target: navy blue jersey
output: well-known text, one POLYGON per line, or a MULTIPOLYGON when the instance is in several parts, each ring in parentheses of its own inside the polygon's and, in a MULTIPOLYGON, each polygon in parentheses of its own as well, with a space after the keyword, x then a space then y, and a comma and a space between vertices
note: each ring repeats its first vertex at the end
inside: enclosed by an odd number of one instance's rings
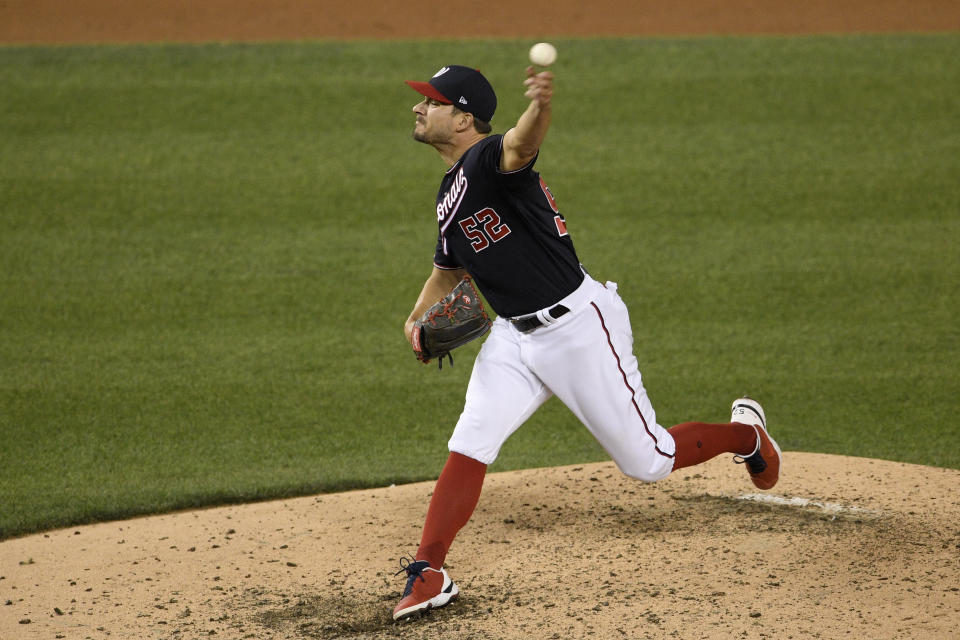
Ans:
POLYGON ((503 173, 499 168, 503 135, 492 135, 475 144, 445 174, 438 193, 436 207, 439 229, 434 264, 441 269, 463 268, 471 275, 491 306, 499 315, 509 317, 527 314, 551 306, 575 290, 583 282, 584 275, 565 223, 548 188, 534 168, 535 159, 522 169, 503 173))

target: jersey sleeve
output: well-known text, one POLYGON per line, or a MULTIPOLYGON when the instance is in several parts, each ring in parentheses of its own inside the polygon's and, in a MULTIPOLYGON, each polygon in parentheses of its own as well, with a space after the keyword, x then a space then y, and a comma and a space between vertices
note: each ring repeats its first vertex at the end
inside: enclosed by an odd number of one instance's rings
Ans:
POLYGON ((453 270, 463 268, 454 257, 444 252, 444 240, 442 236, 438 238, 433 262, 435 267, 442 270, 453 270))
POLYGON ((503 141, 502 136, 496 145, 490 145, 496 149, 493 167, 495 172, 499 179, 509 185, 519 184, 528 179, 533 172, 533 168, 539 156, 539 152, 525 165, 518 169, 510 171, 502 171, 500 168, 500 158, 502 154, 503 141))
POLYGON ((480 165, 487 174, 491 176, 497 181, 502 183, 509 187, 522 183, 532 174, 538 155, 534 157, 527 165, 519 169, 507 172, 501 171, 500 166, 500 160, 503 146, 503 135, 496 135, 487 138, 478 158, 480 165))

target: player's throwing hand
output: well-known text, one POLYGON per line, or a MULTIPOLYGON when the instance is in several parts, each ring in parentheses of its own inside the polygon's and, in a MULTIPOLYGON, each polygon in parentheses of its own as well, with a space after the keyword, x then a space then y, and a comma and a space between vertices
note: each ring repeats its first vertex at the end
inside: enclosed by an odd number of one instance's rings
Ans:
POLYGON ((554 77, 551 71, 542 71, 538 73, 533 66, 528 66, 526 70, 527 77, 523 84, 527 87, 525 96, 532 101, 537 103, 542 107, 549 105, 553 94, 553 81, 554 77))

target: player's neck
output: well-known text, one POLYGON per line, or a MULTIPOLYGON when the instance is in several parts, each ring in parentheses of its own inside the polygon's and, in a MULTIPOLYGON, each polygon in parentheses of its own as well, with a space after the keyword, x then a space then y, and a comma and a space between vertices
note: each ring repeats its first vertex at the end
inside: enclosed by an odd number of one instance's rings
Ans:
POLYGON ((463 155, 468 150, 478 142, 484 139, 487 135, 476 132, 472 132, 469 134, 459 136, 447 144, 433 144, 443 160, 447 163, 448 167, 452 167, 463 155))

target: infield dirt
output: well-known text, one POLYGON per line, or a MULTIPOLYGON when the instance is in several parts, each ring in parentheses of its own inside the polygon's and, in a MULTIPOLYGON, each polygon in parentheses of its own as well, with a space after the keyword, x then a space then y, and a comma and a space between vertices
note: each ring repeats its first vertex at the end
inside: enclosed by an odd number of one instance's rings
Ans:
POLYGON ((655 484, 641 484, 622 476, 611 463, 490 474, 475 516, 456 540, 446 566, 463 591, 459 600, 420 619, 394 624, 389 616, 405 580, 394 576, 400 554, 415 550, 433 482, 168 515, 68 529, 2 543, 0 638, 350 638, 461 638, 517 640, 531 638, 955 638, 960 609, 960 471, 835 456, 787 452, 777 490, 758 497, 742 468, 723 457, 655 484))
MULTIPOLYGON (((957 638, 960 620, 960 471, 854 458, 787 452, 782 483, 759 499, 742 469, 723 457, 650 486, 626 479, 609 463, 490 474, 476 514, 453 545, 447 567, 463 591, 460 600, 421 619, 395 625, 389 617, 404 580, 393 575, 400 555, 415 550, 433 482, 216 509, 72 528, 0 542, 0 638, 202 638, 538 638, 957 638)), ((250 0, 167 0, 163 2, 8 0, 0 4, 0 43, 28 43, 510 36, 543 39, 550 36, 921 31, 960 31, 960 3, 950 0, 819 0, 805 3, 691 0, 669 3, 602 0, 590 3, 536 1, 523 5, 496 0, 479 12, 400 0, 389 5, 369 0, 341 3, 250 0)))
POLYGON ((171 0, 131 2, 120 0, 87 0, 70 4, 55 0, 5 0, 0 3, 0 43, 116 42, 241 40, 246 41, 323 38, 404 38, 519 37, 696 34, 758 34, 957 31, 960 27, 960 4, 954 0, 763 0, 678 0, 671 2, 616 0, 531 0, 521 3, 499 0, 456 7, 433 2, 362 0, 347 2, 317 2, 313 0, 171 0))

